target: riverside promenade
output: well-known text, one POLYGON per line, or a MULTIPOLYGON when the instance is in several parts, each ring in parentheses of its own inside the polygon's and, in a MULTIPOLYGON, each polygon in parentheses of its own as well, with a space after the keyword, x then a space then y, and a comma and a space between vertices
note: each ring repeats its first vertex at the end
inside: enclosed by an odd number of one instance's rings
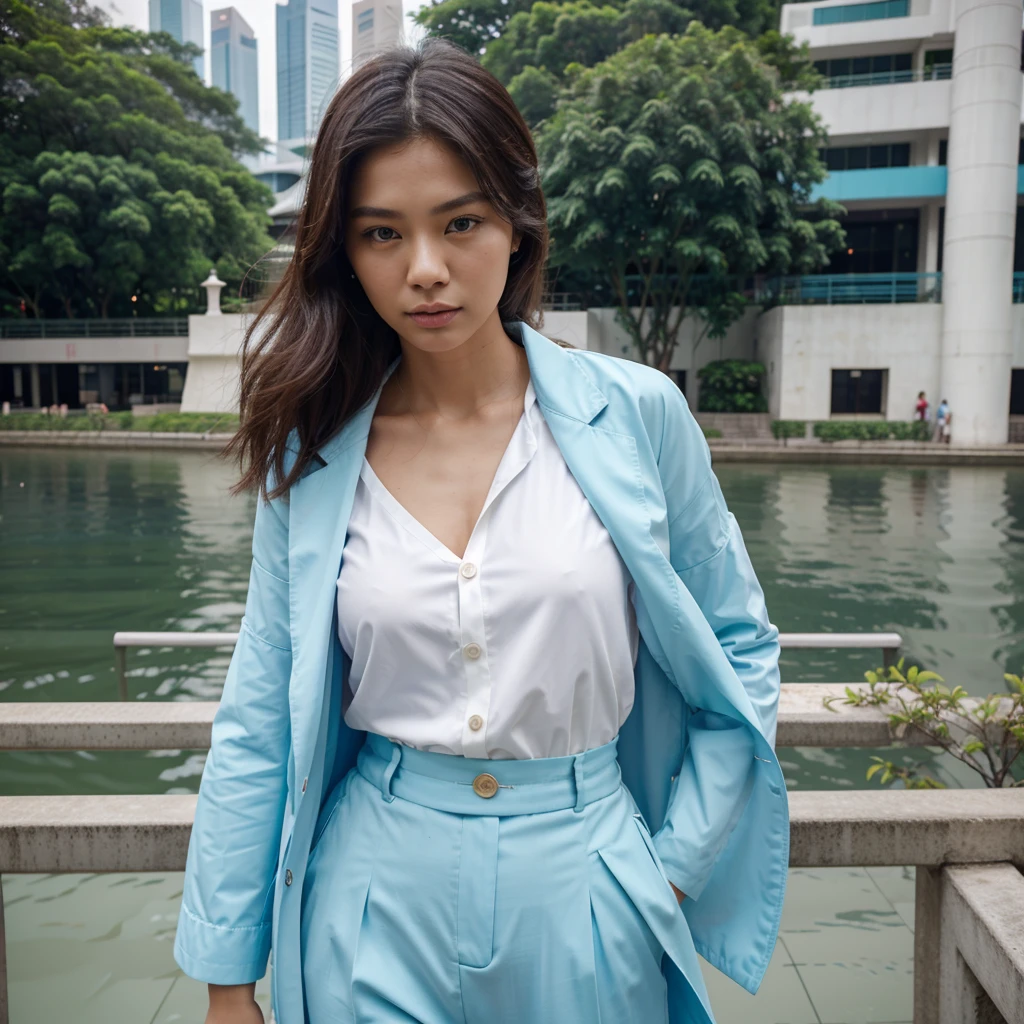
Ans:
MULTIPOLYGON (((944 445, 930 442, 878 441, 841 441, 827 442, 792 439, 788 441, 719 439, 711 438, 708 442, 714 461, 721 463, 744 463, 836 465, 979 466, 1007 467, 1024 465, 1024 444, 977 446, 944 445)), ((108 449, 149 449, 219 451, 231 437, 230 433, 154 432, 115 430, 90 431, 65 429, 56 431, 0 430, 0 447, 60 447, 108 449)))

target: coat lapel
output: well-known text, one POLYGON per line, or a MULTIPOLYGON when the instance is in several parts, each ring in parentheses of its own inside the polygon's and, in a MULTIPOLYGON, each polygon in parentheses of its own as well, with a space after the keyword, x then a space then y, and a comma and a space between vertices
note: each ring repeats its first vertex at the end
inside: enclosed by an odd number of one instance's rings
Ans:
POLYGON ((289 691, 294 778, 302 780, 310 773, 327 675, 329 653, 333 639, 336 586, 356 488, 372 420, 384 383, 398 364, 398 359, 392 362, 374 395, 318 453, 321 461, 292 487, 289 497, 290 622, 293 659, 289 691))

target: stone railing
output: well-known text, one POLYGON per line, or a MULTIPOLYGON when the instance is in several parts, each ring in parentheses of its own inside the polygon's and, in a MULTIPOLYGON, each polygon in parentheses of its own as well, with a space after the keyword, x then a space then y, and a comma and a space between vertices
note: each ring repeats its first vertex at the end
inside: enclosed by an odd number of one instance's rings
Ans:
MULTIPOLYGON (((915 924, 914 1024, 992 1024, 1021 1022, 1024 1003, 1024 876, 1024 789, 936 791, 792 791, 790 863, 792 867, 917 866, 915 924)), ((194 795, 0 797, 0 873, 158 871, 183 871, 196 799, 194 795)), ((0 750, 205 749, 209 744, 216 702, 0 703, 0 750)), ((780 701, 777 746, 881 747, 894 745, 884 713, 874 708, 823 708, 822 697, 845 689, 831 684, 785 684, 780 701)), ((0 1024, 7 1024, 5 958, 0 959, 0 1024)), ((0 951, 3 955, 3 932, 0 918, 0 951)))

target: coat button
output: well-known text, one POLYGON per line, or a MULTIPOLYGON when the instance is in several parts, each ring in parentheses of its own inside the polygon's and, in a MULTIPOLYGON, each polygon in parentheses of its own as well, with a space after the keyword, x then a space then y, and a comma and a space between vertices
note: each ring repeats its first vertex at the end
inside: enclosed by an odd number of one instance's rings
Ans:
POLYGON ((468 723, 470 729, 474 731, 479 731, 483 725, 483 720, 481 716, 474 714, 469 718, 468 723))
POLYGON ((477 569, 474 563, 466 562, 461 565, 460 572, 463 578, 470 579, 476 575, 477 569))
POLYGON ((292 871, 288 868, 285 873, 285 885, 289 887, 292 883, 293 879, 292 871))
POLYGON ((493 797, 498 791, 499 785, 495 777, 487 773, 482 773, 474 779, 472 785, 475 792, 482 798, 489 799, 493 797))

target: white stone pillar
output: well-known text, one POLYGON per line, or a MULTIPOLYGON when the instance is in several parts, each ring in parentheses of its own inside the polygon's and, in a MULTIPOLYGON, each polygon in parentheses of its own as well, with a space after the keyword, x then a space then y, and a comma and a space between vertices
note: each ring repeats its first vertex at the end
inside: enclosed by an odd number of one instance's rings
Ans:
POLYGON ((216 274, 215 268, 211 268, 208 278, 204 281, 202 285, 207 291, 208 300, 206 314, 207 316, 222 315, 220 303, 220 295, 225 283, 218 278, 216 274))
POLYGON ((941 390, 951 403, 953 440, 959 444, 1003 443, 1007 440, 1012 337, 1011 298, 1016 201, 1017 155, 1021 109, 1020 47, 1022 15, 1021 0, 956 0, 954 57, 951 87, 947 196, 943 260, 943 324, 941 390))

